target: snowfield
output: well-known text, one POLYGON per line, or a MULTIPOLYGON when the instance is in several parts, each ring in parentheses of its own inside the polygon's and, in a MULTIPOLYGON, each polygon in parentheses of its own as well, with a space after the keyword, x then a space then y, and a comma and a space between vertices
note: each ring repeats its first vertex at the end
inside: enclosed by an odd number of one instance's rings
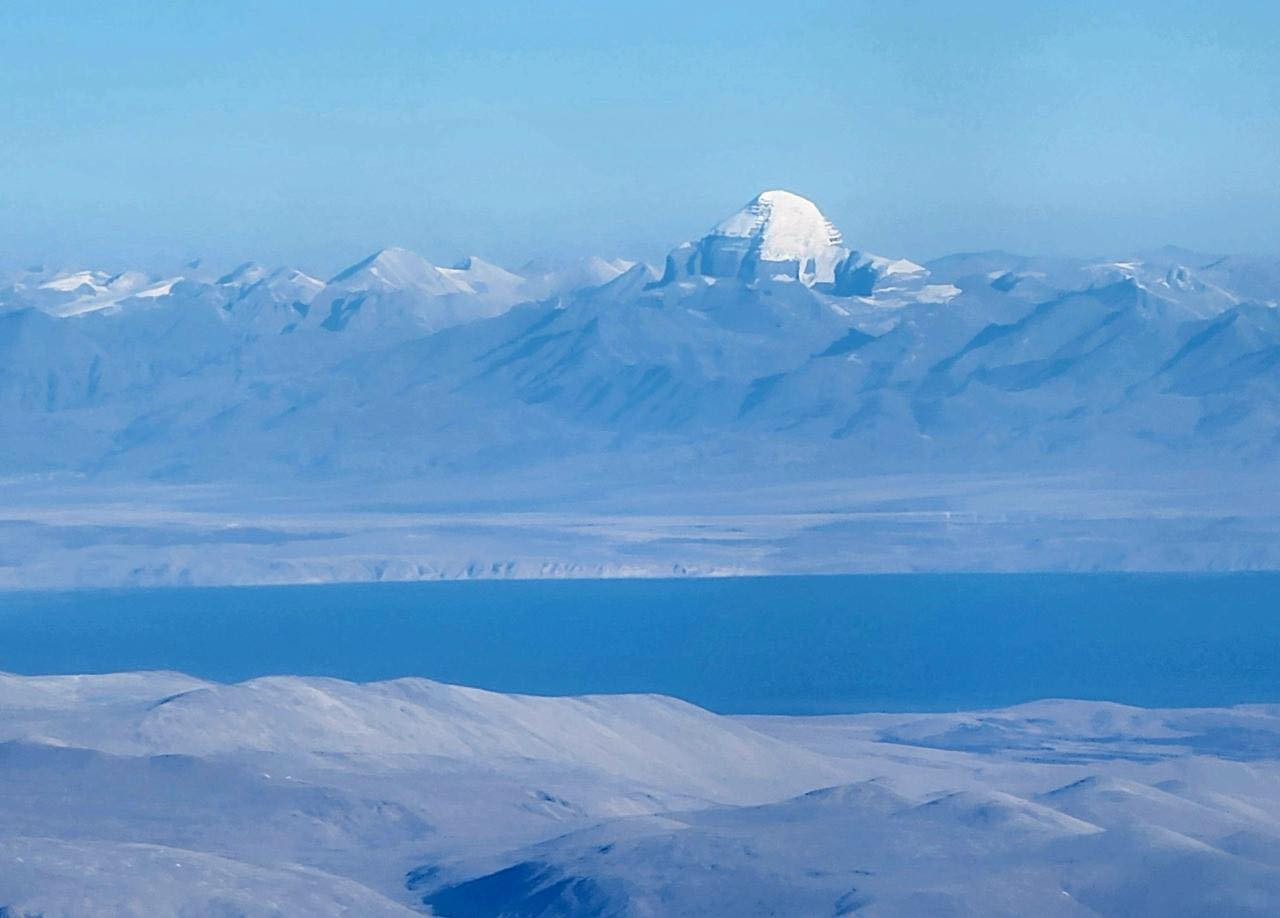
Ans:
POLYGON ((1280 706, 1154 711, 1098 702, 1044 701, 996 711, 815 717, 724 717, 667 697, 644 695, 561 698, 507 695, 413 679, 362 685, 322 678, 272 677, 226 686, 167 672, 0 678, 0 908, 5 915, 399 915, 844 915, 1271 915, 1280 910, 1280 706))

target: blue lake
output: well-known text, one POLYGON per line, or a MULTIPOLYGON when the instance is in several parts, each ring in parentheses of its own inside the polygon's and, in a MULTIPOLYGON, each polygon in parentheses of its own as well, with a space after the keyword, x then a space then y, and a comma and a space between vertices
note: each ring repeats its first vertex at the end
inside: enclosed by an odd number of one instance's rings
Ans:
POLYGON ((243 588, 196 588, 0 594, 0 670, 21 673, 99 672, 138 669, 174 669, 217 680, 238 680, 268 673, 322 674, 360 681, 414 675, 499 690, 551 694, 645 691, 676 695, 717 711, 794 713, 948 709, 996 706, 1045 697, 1104 699, 1150 706, 1215 705, 1280 699, 1280 574, 1204 575, 918 575, 749 578, 716 580, 496 581, 243 588))

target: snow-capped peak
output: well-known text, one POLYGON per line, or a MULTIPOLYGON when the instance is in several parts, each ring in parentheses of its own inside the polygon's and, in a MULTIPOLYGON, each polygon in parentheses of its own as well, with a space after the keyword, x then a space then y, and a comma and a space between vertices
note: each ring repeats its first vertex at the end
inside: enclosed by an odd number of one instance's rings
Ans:
POLYGON ((497 265, 473 255, 464 257, 451 268, 438 268, 444 275, 473 286, 478 284, 492 286, 514 286, 524 283, 525 278, 497 265))
POLYGON ((526 279, 499 266, 475 256, 467 256, 450 268, 442 268, 438 269, 444 276, 476 295, 512 304, 523 298, 522 291, 526 284, 526 279))
POLYGON ((772 190, 760 193, 739 211, 716 225, 696 244, 677 249, 669 260, 668 274, 690 274, 713 278, 734 277, 748 281, 797 281, 808 286, 833 283, 837 266, 848 254, 840 233, 811 201, 787 191, 772 190))
POLYGON ((519 292, 524 279, 475 257, 466 260, 465 267, 439 268, 418 254, 399 247, 385 248, 334 276, 311 302, 306 318, 306 327, 317 327, 333 332, 359 328, 369 333, 408 325, 423 331, 431 331, 499 314, 525 297, 519 292))
POLYGON ((39 285, 39 289, 50 290, 69 293, 79 291, 83 286, 98 292, 106 289, 109 278, 101 272, 83 270, 57 276, 39 285))
MULTIPOLYGON (((925 267, 905 259, 886 258, 846 247, 841 233, 811 201, 786 190, 771 190, 760 193, 738 212, 717 224, 700 241, 680 245, 669 254, 663 276, 654 286, 693 281, 712 286, 722 277, 752 284, 799 283, 826 295, 870 297, 878 290, 895 294, 882 300, 883 306, 908 302, 930 274, 925 267)), ((943 296, 941 288, 931 295, 943 296)))
POLYGON ((842 245, 842 235, 825 217, 812 201, 785 190, 771 190, 760 193, 738 212, 716 225, 709 236, 751 239, 761 261, 782 262, 823 256, 842 245))
POLYGON ((422 256, 400 247, 390 247, 381 250, 336 275, 329 280, 329 285, 346 289, 417 290, 436 295, 470 292, 466 285, 450 277, 422 256))
POLYGON ((66 317, 114 308, 120 301, 136 294, 152 283, 146 274, 135 271, 128 271, 113 275, 98 271, 77 271, 61 274, 39 285, 38 289, 45 297, 39 307, 52 315, 66 317))
POLYGON ((312 296, 324 287, 324 282, 295 268, 287 267, 281 267, 274 271, 264 279, 266 284, 273 289, 288 288, 306 292, 312 296))

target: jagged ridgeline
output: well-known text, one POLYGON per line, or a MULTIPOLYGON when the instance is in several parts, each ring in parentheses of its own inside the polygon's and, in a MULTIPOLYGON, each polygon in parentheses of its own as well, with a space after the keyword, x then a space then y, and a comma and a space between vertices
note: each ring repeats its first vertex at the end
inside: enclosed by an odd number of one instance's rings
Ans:
POLYGON ((662 267, 596 257, 504 269, 474 256, 446 269, 404 249, 385 248, 324 282, 292 267, 245 265, 221 275, 192 264, 174 276, 34 269, 16 275, 0 292, 0 472, 61 470, 105 476, 207 479, 278 474, 403 476, 443 469, 508 469, 541 462, 603 457, 646 474, 666 469, 731 467, 807 475, 937 469, 1163 463, 1176 467, 1273 461, 1280 443, 1280 259, 1207 255, 1171 248, 1108 259, 1039 258, 996 252, 954 255, 923 264, 854 250, 812 202, 786 191, 766 191, 697 240, 675 247, 662 267))

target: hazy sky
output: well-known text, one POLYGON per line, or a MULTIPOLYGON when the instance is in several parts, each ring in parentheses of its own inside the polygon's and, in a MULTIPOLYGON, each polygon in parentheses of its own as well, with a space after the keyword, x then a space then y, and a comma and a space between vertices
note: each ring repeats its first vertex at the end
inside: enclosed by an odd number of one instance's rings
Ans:
POLYGON ((1090 254, 1177 243, 1211 251, 1280 252, 1280 2, 945 2, 505 3, 117 3, 6 3, 0 30, 0 258, 24 261, 119 263, 160 253, 286 261, 325 274, 384 244, 400 243, 444 263, 470 252, 516 266, 530 256, 578 251, 653 257, 708 227, 765 187, 785 187, 815 199, 855 247, 921 259, 967 248, 1090 254))

